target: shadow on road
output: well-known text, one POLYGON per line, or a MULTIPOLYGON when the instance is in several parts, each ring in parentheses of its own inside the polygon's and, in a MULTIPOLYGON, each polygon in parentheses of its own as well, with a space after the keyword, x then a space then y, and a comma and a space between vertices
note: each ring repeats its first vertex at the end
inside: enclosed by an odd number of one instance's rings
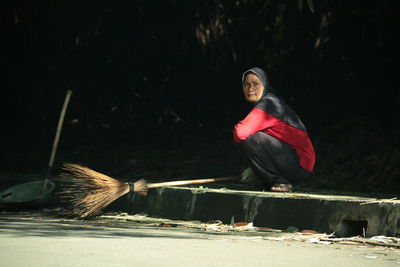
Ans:
POLYGON ((85 220, 63 219, 50 216, 46 216, 30 213, 4 213, 0 215, 0 234, 19 237, 33 236, 54 237, 72 237, 119 238, 147 238, 151 237, 164 238, 191 239, 207 239, 203 232, 197 231, 190 229, 183 229, 171 228, 159 227, 156 225, 149 225, 132 222, 117 222, 110 220, 85 220))

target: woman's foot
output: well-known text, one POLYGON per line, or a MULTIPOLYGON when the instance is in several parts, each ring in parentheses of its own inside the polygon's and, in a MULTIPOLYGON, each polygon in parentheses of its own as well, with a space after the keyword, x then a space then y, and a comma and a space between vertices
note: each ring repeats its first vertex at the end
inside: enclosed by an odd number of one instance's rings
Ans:
POLYGON ((276 192, 292 192, 293 187, 292 184, 276 183, 271 186, 271 191, 276 192))

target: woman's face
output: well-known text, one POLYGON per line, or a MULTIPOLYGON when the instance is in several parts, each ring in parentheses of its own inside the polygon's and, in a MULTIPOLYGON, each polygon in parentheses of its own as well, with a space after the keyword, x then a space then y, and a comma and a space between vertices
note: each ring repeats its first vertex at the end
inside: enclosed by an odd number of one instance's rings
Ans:
POLYGON ((252 73, 248 73, 245 77, 244 83, 243 86, 243 92, 246 100, 251 103, 255 103, 259 101, 262 97, 263 95, 264 87, 258 76, 252 73))

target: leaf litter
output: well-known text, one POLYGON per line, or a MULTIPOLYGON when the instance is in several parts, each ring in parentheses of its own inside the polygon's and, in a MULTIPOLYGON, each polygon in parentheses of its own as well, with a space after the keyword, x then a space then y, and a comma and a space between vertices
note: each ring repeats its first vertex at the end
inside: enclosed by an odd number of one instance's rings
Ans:
POLYGON ((151 217, 144 214, 129 215, 125 213, 120 214, 104 215, 96 217, 101 220, 121 220, 133 222, 153 227, 166 228, 176 227, 190 229, 194 229, 211 233, 230 234, 236 234, 250 236, 260 239, 274 241, 290 241, 307 242, 317 244, 336 244, 349 245, 372 246, 381 246, 393 248, 400 248, 400 238, 395 237, 375 236, 369 238, 358 236, 343 238, 336 238, 334 233, 328 234, 324 233, 320 233, 314 230, 305 229, 300 231, 292 232, 266 227, 262 227, 254 226, 253 222, 233 222, 226 224, 219 220, 215 220, 206 222, 196 221, 177 220, 151 217))

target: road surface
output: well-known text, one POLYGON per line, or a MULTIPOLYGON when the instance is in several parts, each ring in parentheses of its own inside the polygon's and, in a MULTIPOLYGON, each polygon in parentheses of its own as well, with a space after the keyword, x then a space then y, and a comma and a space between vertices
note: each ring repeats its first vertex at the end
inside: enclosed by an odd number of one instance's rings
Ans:
POLYGON ((131 216, 131 220, 117 219, 107 216, 92 220, 79 220, 65 219, 37 212, 3 212, 0 216, 0 266, 42 266, 186 266, 298 266, 352 266, 400 266, 400 249, 386 246, 374 246, 349 242, 342 244, 326 242, 312 242, 319 239, 302 236, 298 234, 263 231, 256 232, 236 231, 228 231, 222 227, 207 227, 218 225, 210 223, 206 225, 199 222, 185 225, 172 220, 154 219, 142 216, 148 220, 140 220, 131 216))

